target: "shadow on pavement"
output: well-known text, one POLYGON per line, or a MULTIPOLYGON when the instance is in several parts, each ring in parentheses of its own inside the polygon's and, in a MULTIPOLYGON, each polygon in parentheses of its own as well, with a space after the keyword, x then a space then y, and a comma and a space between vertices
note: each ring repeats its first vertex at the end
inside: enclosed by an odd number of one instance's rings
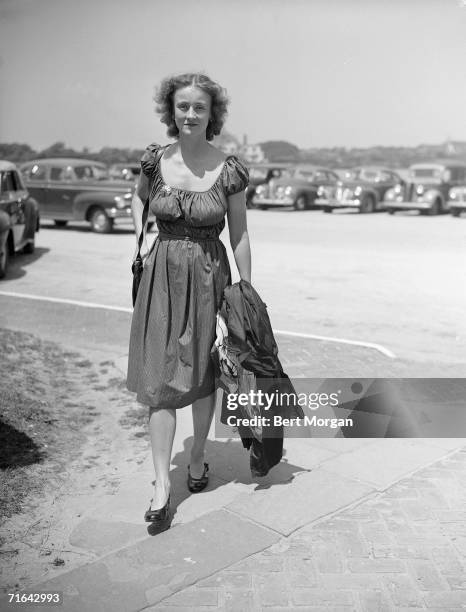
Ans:
POLYGON ((9 264, 5 280, 12 280, 20 278, 26 275, 28 273, 24 268, 32 264, 50 251, 50 248, 36 247, 33 254, 28 255, 20 253, 11 258, 9 264))

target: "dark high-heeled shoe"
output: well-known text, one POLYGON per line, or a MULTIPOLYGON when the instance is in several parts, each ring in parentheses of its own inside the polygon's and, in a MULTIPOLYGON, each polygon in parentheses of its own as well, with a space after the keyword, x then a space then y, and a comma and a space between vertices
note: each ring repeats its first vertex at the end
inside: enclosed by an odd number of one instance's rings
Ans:
POLYGON ((144 520, 151 523, 155 526, 163 525, 169 519, 170 513, 170 493, 166 503, 162 508, 153 510, 150 505, 144 516, 144 520))
POLYGON ((190 492, 194 493, 198 493, 205 489, 208 483, 209 479, 207 473, 209 469, 209 465, 205 461, 204 466, 204 470, 203 475, 199 478, 193 478, 190 473, 190 465, 188 465, 188 474, 187 485, 190 492))

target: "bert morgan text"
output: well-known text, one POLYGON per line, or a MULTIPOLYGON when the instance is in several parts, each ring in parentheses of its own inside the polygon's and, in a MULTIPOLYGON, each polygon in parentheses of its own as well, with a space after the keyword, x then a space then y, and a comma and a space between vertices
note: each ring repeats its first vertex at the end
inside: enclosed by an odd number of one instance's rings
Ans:
POLYGON ((279 415, 274 415, 273 417, 255 416, 248 418, 229 415, 227 418, 227 425, 234 427, 242 426, 257 427, 284 426, 286 427, 297 426, 328 427, 332 429, 342 427, 353 427, 353 420, 350 418, 318 418, 315 414, 311 417, 307 416, 303 418, 296 417, 292 418, 286 418, 279 415))

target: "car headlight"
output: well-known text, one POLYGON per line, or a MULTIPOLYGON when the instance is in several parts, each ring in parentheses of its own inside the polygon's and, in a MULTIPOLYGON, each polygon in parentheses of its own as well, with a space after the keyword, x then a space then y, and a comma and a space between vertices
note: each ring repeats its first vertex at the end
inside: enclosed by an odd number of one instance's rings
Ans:
POLYGON ((319 186, 317 193, 318 197, 321 197, 325 195, 325 190, 324 186, 319 186))
POLYGON ((396 188, 394 189, 390 189, 386 192, 384 200, 391 201, 395 199, 396 197, 397 191, 396 193, 396 188))
MULTIPOLYGON (((402 186, 400 184, 396 184, 393 190, 393 192, 396 194, 401 194, 402 190, 402 186)), ((392 191, 391 189, 390 191, 392 191)))
POLYGON ((424 187, 422 185, 418 185, 416 188, 416 192, 418 195, 422 195, 424 192, 424 187))
POLYGON ((266 190, 264 185, 260 185, 256 187, 255 191, 255 195, 262 195, 264 194, 266 190))
POLYGON ((354 195, 357 196, 358 196, 362 193, 362 189, 361 186, 357 186, 354 191, 354 195))
POLYGON ((294 191, 293 187, 289 186, 287 186, 284 191, 284 192, 286 196, 290 196, 292 195, 294 191))
POLYGON ((436 197, 437 196, 436 192, 432 191, 428 191, 424 194, 424 198, 428 201, 433 201, 436 197))
POLYGON ((461 195, 466 196, 466 187, 455 187, 450 189, 449 194, 449 199, 457 199, 461 198, 461 195))

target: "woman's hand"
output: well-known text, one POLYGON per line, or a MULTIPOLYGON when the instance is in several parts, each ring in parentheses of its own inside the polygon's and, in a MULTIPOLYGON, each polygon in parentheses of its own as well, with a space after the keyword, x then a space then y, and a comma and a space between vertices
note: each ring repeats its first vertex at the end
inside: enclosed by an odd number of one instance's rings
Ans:
POLYGON ((237 375, 237 368, 228 355, 227 346, 228 328, 222 316, 217 313, 216 336, 215 344, 218 351, 220 366, 225 375, 236 377, 237 375))
POLYGON ((215 344, 217 347, 223 345, 228 335, 228 329, 226 324, 222 316, 217 313, 216 318, 216 337, 215 344))
MULTIPOLYGON (((143 263, 145 263, 145 261, 148 255, 149 251, 148 245, 146 240, 143 240, 140 251, 140 255, 142 259, 143 263)), ((133 257, 133 262, 135 261, 137 256, 138 250, 138 245, 136 245, 136 248, 133 257)))

